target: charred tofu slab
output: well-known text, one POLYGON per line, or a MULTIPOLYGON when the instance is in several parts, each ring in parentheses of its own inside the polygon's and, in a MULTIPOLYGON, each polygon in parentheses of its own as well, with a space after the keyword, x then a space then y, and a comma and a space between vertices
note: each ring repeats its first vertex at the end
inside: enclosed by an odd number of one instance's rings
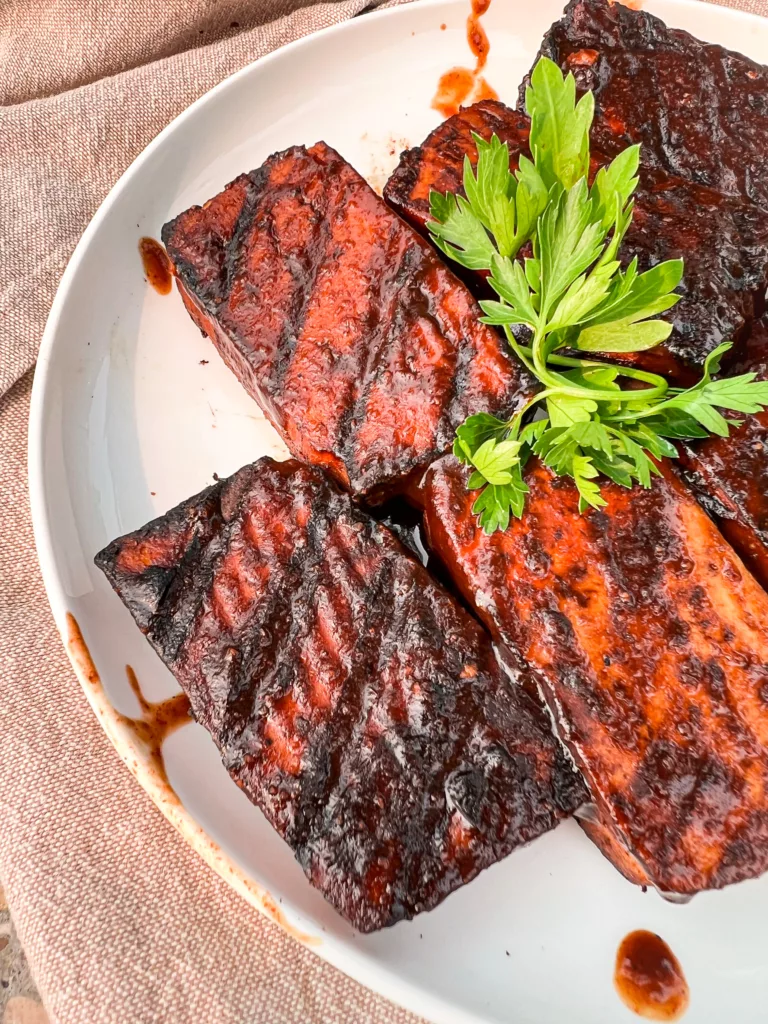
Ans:
POLYGON ((768 598, 690 494, 666 466, 649 491, 602 483, 607 508, 579 514, 577 490, 569 478, 555 478, 542 464, 532 464, 525 516, 491 537, 480 530, 471 509, 475 495, 466 491, 466 473, 455 459, 446 457, 430 469, 425 483, 430 541, 502 648, 522 657, 537 680, 562 738, 592 791, 598 819, 589 831, 624 874, 671 894, 687 895, 757 876, 768 866, 768 598))
MULTIPOLYGON (((733 51, 698 40, 686 32, 669 28, 653 15, 605 0, 571 0, 562 17, 545 35, 539 55, 545 55, 575 75, 579 89, 595 93, 596 115, 592 137, 594 146, 610 157, 631 143, 642 143, 641 159, 646 166, 661 168, 679 177, 768 207, 768 176, 765 171, 765 155, 768 151, 768 69, 733 51)), ((523 85, 519 104, 525 105, 523 85)))
POLYGON ((372 501, 404 489, 432 460, 450 448, 456 428, 468 414, 488 408, 503 415, 513 412, 533 385, 498 334, 478 321, 479 311, 471 295, 426 242, 389 209, 347 162, 323 143, 310 148, 296 147, 271 157, 259 170, 240 177, 202 207, 193 207, 163 227, 162 237, 174 266, 179 288, 193 320, 209 335, 246 390, 258 401, 297 458, 327 469, 349 490, 372 501))
MULTIPOLYGON (((755 317, 763 313, 768 282, 768 217, 752 203, 673 176, 658 168, 644 168, 636 194, 634 218, 622 248, 627 262, 636 254, 641 272, 667 259, 683 257, 685 266, 681 300, 667 315, 675 328, 668 342, 633 356, 629 361, 643 369, 664 374, 683 386, 696 380, 707 355, 722 341, 743 339, 755 317)), ((512 163, 516 166, 520 153, 528 154, 529 118, 497 101, 484 101, 459 112, 439 126, 421 146, 404 153, 385 190, 385 197, 395 210, 426 236, 430 190, 462 193, 462 168, 465 155, 475 164, 477 155, 472 133, 489 140, 494 133, 509 145, 512 163)), ((593 150, 593 172, 609 159, 593 150)))
POLYGON ((95 560, 189 697, 194 715, 210 732, 231 775, 291 847, 309 879, 357 929, 367 933, 429 909, 483 869, 548 830, 587 799, 587 792, 537 703, 499 667, 488 635, 383 526, 364 514, 319 471, 296 463, 263 459, 182 504, 151 524, 110 544, 95 560))
MULTIPOLYGON (((718 521, 722 531, 760 582, 768 589, 768 411, 743 417, 742 425, 732 429, 728 439, 712 435, 704 441, 686 444, 683 451, 684 477, 697 494, 702 504, 718 521)), ((768 380, 768 318, 764 318, 756 324, 738 360, 727 368, 729 375, 753 372, 762 380, 768 380)))

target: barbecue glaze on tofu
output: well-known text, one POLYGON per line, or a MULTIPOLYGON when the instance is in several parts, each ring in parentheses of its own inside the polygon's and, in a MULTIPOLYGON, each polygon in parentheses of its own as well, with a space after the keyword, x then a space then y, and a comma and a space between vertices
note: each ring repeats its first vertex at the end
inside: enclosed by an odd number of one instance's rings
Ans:
MULTIPOLYGON (((641 272, 666 259, 683 257, 685 267, 678 305, 663 315, 675 328, 668 341, 652 349, 626 357, 606 357, 665 375, 683 387, 697 380, 706 357, 721 341, 742 339, 754 319, 764 311, 768 271, 768 216, 753 204, 670 175, 658 168, 644 168, 636 193, 634 217, 621 249, 626 263, 636 254, 641 272)), ((494 133, 509 146, 512 167, 516 167, 521 153, 528 155, 529 119, 497 101, 483 101, 446 120, 419 146, 404 153, 383 194, 393 208, 426 236, 430 190, 463 194, 462 171, 465 155, 476 165, 477 154, 472 132, 488 140, 494 133)), ((592 149, 592 174, 608 159, 592 149)))
POLYGON ((265 458, 192 498, 145 527, 110 544, 95 560, 189 697, 194 717, 210 731, 229 773, 291 847, 310 881, 359 931, 370 932, 429 909, 488 866, 548 830, 588 797, 539 704, 501 670, 486 632, 403 548, 391 532, 363 513, 320 472, 292 461, 277 463, 265 458))
MULTIPOLYGON (((733 414, 734 418, 743 420, 742 425, 731 429, 730 437, 724 438, 715 435, 698 442, 689 442, 682 446, 684 477, 694 490, 703 506, 717 519, 721 530, 762 585, 768 590, 768 410, 752 415, 733 414)), ((725 368, 728 376, 753 372, 762 380, 768 380, 768 318, 764 318, 756 324, 738 359, 725 368)))
MULTIPOLYGON (((646 167, 660 168, 686 180, 768 207, 768 176, 764 170, 768 146, 768 69, 740 54, 699 40, 684 31, 670 28, 654 15, 604 0, 570 0, 561 19, 553 24, 546 34, 539 52, 574 74, 579 91, 593 90, 597 110, 592 134, 593 146, 610 157, 633 142, 642 143, 641 160, 646 167)), ((520 107, 524 107, 525 81, 520 92, 520 107)))
POLYGON ((311 148, 295 147, 268 159, 261 169, 240 177, 202 207, 193 207, 164 226, 162 236, 175 269, 179 289, 194 321, 209 335, 236 376, 273 422, 296 458, 327 469, 346 489, 373 502, 393 492, 405 490, 432 460, 451 448, 456 428, 468 414, 485 409, 511 415, 534 385, 498 334, 480 322, 475 300, 427 243, 389 209, 349 164, 322 142, 311 148))
POLYGON ((561 735, 589 787, 599 815, 598 828, 586 828, 626 876, 655 885, 661 892, 687 895, 760 875, 768 866, 768 598, 667 464, 651 489, 624 489, 605 480, 601 486, 608 507, 579 514, 576 486, 535 461, 527 474, 530 492, 522 520, 513 520, 508 531, 485 535, 470 510, 477 494, 466 491, 467 473, 450 456, 429 469, 425 483, 427 529, 433 547, 500 646, 522 657, 538 683, 561 735))

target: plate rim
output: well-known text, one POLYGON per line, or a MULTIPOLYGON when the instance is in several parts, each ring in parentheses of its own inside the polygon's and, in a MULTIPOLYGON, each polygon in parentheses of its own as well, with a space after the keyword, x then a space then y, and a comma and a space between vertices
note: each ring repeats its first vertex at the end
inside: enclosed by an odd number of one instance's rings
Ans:
MULTIPOLYGON (((51 533, 46 512, 43 431, 50 380, 49 371, 62 311, 73 281, 91 241, 132 177, 178 127, 255 69, 315 44, 328 36, 355 30, 361 23, 401 17, 406 20, 414 10, 445 7, 468 8, 470 0, 406 0, 396 6, 357 15, 301 37, 251 61, 218 82, 172 118, 127 166, 99 205, 74 248, 60 280, 45 325, 35 365, 28 424, 28 484, 33 535, 45 591, 61 641, 90 706, 116 752, 148 797, 182 838, 223 881, 285 933, 352 980, 404 1010, 440 1024, 477 1024, 482 1018, 423 988, 372 958, 364 956, 347 941, 329 935, 309 922, 305 932, 290 924, 267 888, 254 880, 205 830, 181 802, 168 782, 148 761, 147 749, 107 697, 76 620, 70 610, 55 563, 51 533)), ((766 23, 767 16, 703 0, 670 0, 673 5, 690 11, 704 7, 745 25, 766 23)))

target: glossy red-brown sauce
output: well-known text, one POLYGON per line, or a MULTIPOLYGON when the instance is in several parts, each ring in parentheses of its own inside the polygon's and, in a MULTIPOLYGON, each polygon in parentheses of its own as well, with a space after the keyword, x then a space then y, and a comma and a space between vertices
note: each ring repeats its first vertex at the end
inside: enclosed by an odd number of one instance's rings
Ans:
POLYGON ((475 81, 474 73, 468 69, 460 67, 455 67, 443 74, 438 83, 438 87, 431 105, 445 118, 454 115, 467 100, 474 87, 475 81))
POLYGON ((476 60, 474 69, 454 66, 442 75, 432 102, 432 107, 440 112, 446 118, 458 113, 459 109, 468 102, 478 102, 484 99, 497 99, 498 95, 495 91, 480 74, 486 64, 490 47, 489 40, 480 20, 489 8, 491 0, 472 0, 471 11, 467 19, 467 39, 470 49, 476 60))
POLYGON ((647 1019, 657 1021, 675 1021, 681 1018, 689 1004, 689 989, 680 964, 668 946, 657 934, 644 930, 636 930, 627 935, 621 943, 617 952, 614 979, 616 988, 623 1002, 634 1012, 647 1019))
POLYGON ((467 40, 471 51, 476 58, 475 74, 481 70, 486 64, 490 46, 487 35, 480 21, 480 16, 473 13, 468 19, 467 24, 467 40))
POLYGON ((473 102, 477 103, 484 100, 498 100, 499 96, 495 89, 489 84, 485 78, 481 76, 477 83, 473 97, 473 102))
POLYGON ((140 705, 141 711, 141 719, 127 719, 137 735, 145 744, 154 767, 162 779, 167 782, 162 750, 165 740, 180 727, 190 722, 190 703, 186 693, 179 693, 168 699, 158 702, 150 702, 145 699, 134 670, 130 665, 126 665, 126 673, 129 684, 140 705))
POLYGON ((173 277, 170 260, 163 246, 152 237, 142 237, 139 243, 139 251, 145 276, 149 284, 161 295, 169 294, 171 290, 173 277))

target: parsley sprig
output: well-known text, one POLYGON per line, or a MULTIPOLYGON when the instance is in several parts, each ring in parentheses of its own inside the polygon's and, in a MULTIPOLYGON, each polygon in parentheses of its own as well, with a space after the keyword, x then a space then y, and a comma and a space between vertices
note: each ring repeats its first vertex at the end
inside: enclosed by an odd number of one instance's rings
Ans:
POLYGON ((606 505, 598 483, 601 474, 625 487, 650 487, 658 459, 679 455, 672 440, 729 434, 729 427, 742 421, 725 418, 719 410, 754 413, 768 405, 768 382, 757 382, 754 373, 714 380, 729 343, 722 344, 707 357, 701 381, 689 389, 672 388, 662 376, 562 351, 625 355, 650 349, 669 337, 673 325, 657 317, 676 305, 684 261, 669 259, 640 274, 636 256, 623 268, 617 256, 633 215, 633 194, 638 182, 639 146, 630 146, 597 173, 589 186, 589 134, 595 106, 591 92, 576 100, 575 80, 547 58, 539 59, 526 92, 526 107, 531 118, 530 149, 533 160, 521 154, 516 171, 511 172, 508 147, 495 135, 488 142, 474 134, 478 157, 475 170, 465 157, 463 180, 464 196, 431 192, 429 230, 435 244, 450 258, 471 270, 485 271, 498 299, 482 301, 483 322, 502 328, 514 352, 543 387, 507 422, 487 413, 472 414, 458 429, 453 453, 473 469, 467 487, 482 490, 473 507, 487 533, 508 527, 510 515, 522 516, 527 489, 522 471, 533 453, 557 474, 572 477, 579 491, 581 511, 606 505), (537 416, 526 424, 535 405, 537 416))

